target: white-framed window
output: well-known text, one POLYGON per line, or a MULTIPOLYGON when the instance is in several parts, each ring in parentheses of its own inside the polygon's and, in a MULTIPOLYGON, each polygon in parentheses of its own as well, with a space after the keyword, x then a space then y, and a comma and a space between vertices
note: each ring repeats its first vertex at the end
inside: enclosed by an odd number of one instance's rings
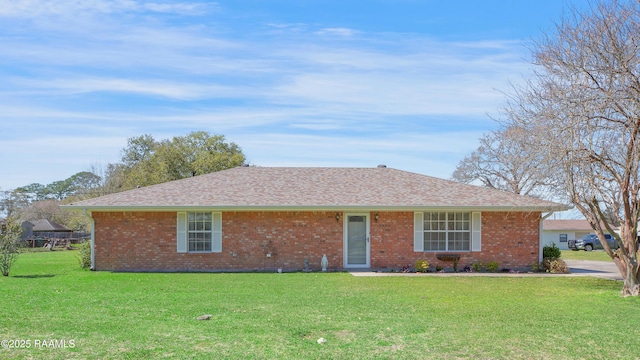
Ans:
POLYGON ((435 212, 416 212, 414 216, 414 251, 435 252, 476 251, 481 251, 481 212, 455 212, 437 211, 435 212))
POLYGON ((559 242, 567 242, 568 240, 567 241, 568 237, 568 234, 559 234, 559 242))
POLYGON ((187 234, 188 252, 211 252, 212 246, 212 213, 208 212, 189 212, 187 215, 188 229, 187 234))
POLYGON ((200 212, 177 212, 177 252, 201 253, 218 252, 222 251, 222 213, 198 211, 200 212))
POLYGON ((424 215, 423 225, 424 237, 424 251, 470 251, 470 246, 471 233, 470 226, 470 213, 466 212, 426 212, 424 215))

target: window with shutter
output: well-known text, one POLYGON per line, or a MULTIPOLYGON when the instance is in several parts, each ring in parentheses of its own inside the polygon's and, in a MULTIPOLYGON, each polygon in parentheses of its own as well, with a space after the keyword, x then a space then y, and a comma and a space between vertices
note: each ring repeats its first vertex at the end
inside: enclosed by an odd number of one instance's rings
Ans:
POLYGON ((177 252, 184 253, 184 252, 195 253, 222 252, 222 213, 200 212, 179 212, 177 215, 177 252))
POLYGON ((419 252, 423 251, 428 252, 480 251, 481 231, 480 233, 481 223, 480 212, 441 212, 418 212, 414 213, 414 251, 419 252))

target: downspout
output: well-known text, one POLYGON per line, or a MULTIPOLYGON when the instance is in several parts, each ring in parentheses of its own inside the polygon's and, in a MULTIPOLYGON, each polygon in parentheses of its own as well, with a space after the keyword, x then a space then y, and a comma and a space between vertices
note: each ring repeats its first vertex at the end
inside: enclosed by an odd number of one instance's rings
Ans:
POLYGON ((541 263, 543 259, 543 246, 544 248, 543 241, 543 221, 549 217, 554 214, 554 211, 551 211, 545 215, 540 219, 539 226, 539 258, 538 263, 541 263))
POLYGON ((91 212, 84 209, 83 211, 86 216, 87 214, 90 218, 91 232, 90 244, 91 252, 91 263, 90 270, 95 270, 95 221, 92 216, 91 212))

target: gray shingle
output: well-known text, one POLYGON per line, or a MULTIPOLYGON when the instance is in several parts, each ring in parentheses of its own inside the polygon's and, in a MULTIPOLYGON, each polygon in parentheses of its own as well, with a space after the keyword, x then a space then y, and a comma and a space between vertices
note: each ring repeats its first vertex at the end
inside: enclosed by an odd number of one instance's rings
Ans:
POLYGON ((543 229, 546 230, 560 231, 564 230, 579 231, 593 231, 592 227, 587 220, 582 219, 582 220, 577 219, 557 220, 549 219, 543 221, 543 229))
POLYGON ((51 221, 47 219, 39 219, 41 220, 31 221, 33 225, 33 231, 40 232, 67 232, 72 231, 64 226, 55 222, 51 221))
POLYGON ((240 167, 227 170, 118 193, 71 204, 70 208, 103 209, 158 209, 211 207, 242 210, 259 209, 332 209, 365 208, 387 209, 446 208, 450 209, 467 208, 505 210, 504 209, 542 211, 568 209, 565 205, 510 193, 451 181, 390 168, 329 168, 240 167))

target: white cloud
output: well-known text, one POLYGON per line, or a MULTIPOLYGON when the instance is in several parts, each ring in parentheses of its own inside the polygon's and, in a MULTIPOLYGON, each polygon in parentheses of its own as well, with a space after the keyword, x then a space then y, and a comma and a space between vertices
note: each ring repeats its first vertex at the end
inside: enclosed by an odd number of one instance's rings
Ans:
POLYGON ((0 2, 0 16, 23 17, 32 18, 53 15, 72 16, 80 14, 92 13, 99 14, 110 14, 128 12, 138 12, 147 11, 161 13, 169 13, 181 15, 199 15, 207 13, 217 8, 217 4, 213 3, 193 2, 163 3, 126 0, 49 0, 45 1, 37 0, 9 0, 0 2))
POLYGON ((338 121, 334 120, 326 119, 321 120, 308 120, 297 123, 294 123, 289 126, 292 128, 296 128, 301 129, 312 130, 316 131, 319 130, 323 131, 330 130, 338 130, 342 128, 338 121))
POLYGON ((351 37, 359 33, 358 31, 353 29, 340 27, 338 28, 325 28, 320 30, 316 32, 316 34, 324 36, 330 36, 347 37, 351 37))
POLYGON ((162 4, 151 2, 145 2, 140 5, 140 7, 151 11, 177 14, 186 15, 200 15, 208 13, 217 8, 217 4, 212 2, 206 3, 178 3, 162 4))
POLYGON ((457 164, 457 158, 465 155, 477 146, 476 142, 467 140, 471 138, 476 139, 481 135, 477 132, 450 132, 427 134, 416 134, 401 131, 383 135, 379 135, 367 138, 353 138, 344 132, 340 135, 308 135, 273 133, 240 136, 237 140, 242 147, 250 162, 262 166, 330 166, 353 167, 374 167, 381 163, 391 167, 446 178, 450 177, 457 164))
POLYGON ((194 100, 206 98, 224 98, 242 96, 246 96, 250 93, 250 89, 244 89, 236 87, 217 85, 202 85, 189 82, 170 81, 153 79, 135 80, 120 78, 68 78, 66 79, 44 79, 35 81, 26 79, 13 79, 13 83, 25 86, 30 89, 27 93, 33 94, 70 95, 99 92, 111 92, 132 93, 181 100, 194 100))
MULTIPOLYGON (((166 21, 168 14, 192 16, 217 11, 217 5, 204 2, 120 1, 38 1, 20 0, 7 3, 0 1, 0 15, 20 26, 8 27, 1 33, 0 111, 5 132, 0 135, 0 147, 26 150, 17 160, 3 159, 13 170, 28 172, 27 167, 42 166, 48 157, 67 163, 66 173, 51 180, 60 180, 97 162, 116 160, 128 137, 149 133, 162 139, 198 130, 224 134, 243 148, 252 163, 263 165, 374 166, 380 164, 447 178, 462 156, 473 150, 482 130, 492 124, 485 114, 503 99, 497 89, 506 90, 510 79, 527 70, 521 59, 523 51, 516 42, 490 41, 449 43, 418 34, 367 33, 351 27, 317 27, 303 23, 271 24, 259 34, 236 29, 219 19, 191 17, 175 22, 166 21), (44 146, 28 147, 35 139, 41 139, 44 146)), ((41 180, 35 179, 10 185, 3 179, 0 186, 7 188, 41 180)))

